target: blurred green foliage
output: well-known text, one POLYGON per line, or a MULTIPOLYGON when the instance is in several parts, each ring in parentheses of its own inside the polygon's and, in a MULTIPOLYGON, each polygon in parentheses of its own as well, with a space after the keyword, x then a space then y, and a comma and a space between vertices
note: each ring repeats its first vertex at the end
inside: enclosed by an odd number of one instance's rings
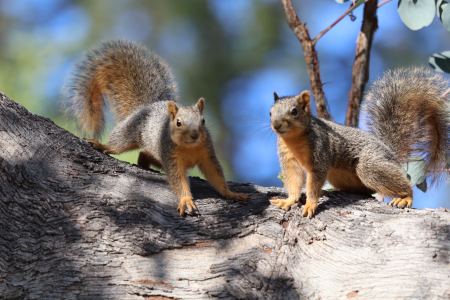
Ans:
MULTIPOLYGON (((62 113, 63 94, 62 88, 74 65, 85 51, 108 39, 126 39, 140 42, 159 54, 172 66, 179 85, 180 102, 191 105, 200 97, 206 97, 207 124, 214 139, 215 146, 226 172, 227 178, 273 185, 281 182, 276 178, 279 170, 275 137, 270 131, 268 115, 274 90, 281 95, 293 94, 309 87, 300 45, 286 23, 280 2, 276 0, 117 0, 79 1, 61 0, 0 0, 0 90, 33 112, 50 118, 57 124, 82 137, 72 119, 62 113)), ((374 79, 388 68, 414 64, 425 64, 429 54, 450 47, 448 36, 439 20, 419 32, 412 32, 403 25, 397 13, 396 5, 384 5, 378 14, 380 27, 375 36, 371 60, 370 79, 374 79)), ((325 92, 335 121, 343 122, 350 82, 355 40, 359 30, 362 9, 358 8, 354 13, 357 19, 354 23, 347 17, 317 43, 325 92)), ((347 8, 329 0, 295 0, 299 14, 306 22, 313 36, 340 15, 347 8)), ((136 163, 137 151, 117 156, 121 159, 136 163)), ((105 139, 113 123, 113 118, 109 114, 105 139)))
MULTIPOLYGON (((80 135, 74 123, 62 113, 62 85, 73 65, 86 50, 93 47, 103 40, 113 38, 120 38, 137 40, 163 56, 174 68, 180 87, 180 100, 188 105, 193 102, 202 95, 207 98, 207 110, 218 149, 226 148, 224 142, 228 135, 220 113, 220 100, 225 88, 223 84, 242 73, 262 65, 266 53, 279 41, 279 30, 283 20, 280 15, 280 6, 276 3, 252 2, 253 19, 259 22, 241 22, 245 27, 239 29, 238 33, 228 31, 213 8, 211 2, 201 0, 181 1, 62 1, 25 1, 21 4, 14 4, 10 7, 11 2, 1 1, 0 29, 0 41, 3 46, 0 50, 0 89, 31 111, 51 118, 55 123, 68 130, 80 135), (241 35, 242 39, 236 39, 235 34, 241 35), (30 9, 35 9, 36 16, 31 13, 30 9), (274 11, 279 13, 274 19, 274 11)), ((137 156, 137 151, 117 156, 120 159, 135 163, 137 156)), ((222 158, 225 151, 219 151, 222 158)), ((227 165, 227 173, 231 174, 227 165)))

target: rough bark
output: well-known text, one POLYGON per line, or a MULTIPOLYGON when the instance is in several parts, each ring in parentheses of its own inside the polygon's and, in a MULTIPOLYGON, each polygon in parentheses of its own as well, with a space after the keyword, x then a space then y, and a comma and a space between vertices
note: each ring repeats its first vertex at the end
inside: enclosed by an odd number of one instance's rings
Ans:
POLYGON ((317 52, 315 48, 315 41, 311 38, 306 24, 300 20, 292 4, 292 0, 281 0, 288 23, 290 27, 298 39, 303 49, 304 57, 308 74, 310 79, 311 88, 314 96, 318 116, 329 120, 331 117, 327 109, 327 103, 323 89, 323 85, 320 76, 320 70, 317 52))
POLYGON ((50 120, 32 114, 0 93, 0 299, 202 299, 211 298, 284 299, 340 299, 344 298, 373 299, 450 298, 450 214, 445 210, 394 209, 373 199, 337 192, 327 193, 321 199, 318 214, 312 220, 301 218, 298 207, 287 213, 269 206, 268 198, 282 190, 248 184, 232 184, 233 189, 253 193, 251 202, 239 203, 220 199, 206 182, 192 177, 191 182, 200 215, 182 218, 177 215, 175 198, 168 187, 162 174, 143 170, 95 151, 85 142, 53 124, 50 120))
POLYGON ((376 15, 378 2, 377 0, 371 0, 365 3, 364 8, 362 27, 357 39, 355 57, 352 70, 352 85, 350 91, 345 124, 349 126, 357 127, 361 102, 363 97, 364 90, 369 78, 369 74, 370 56, 373 38, 374 34, 378 27, 378 20, 376 15))

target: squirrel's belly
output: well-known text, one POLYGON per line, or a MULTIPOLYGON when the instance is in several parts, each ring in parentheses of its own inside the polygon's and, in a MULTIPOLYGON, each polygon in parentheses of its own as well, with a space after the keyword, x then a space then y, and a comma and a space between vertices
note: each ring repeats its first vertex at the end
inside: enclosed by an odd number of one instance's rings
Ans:
POLYGON ((371 192, 361 181, 357 176, 355 172, 351 170, 339 168, 329 168, 327 175, 327 179, 336 189, 344 191, 360 193, 369 193, 371 192))

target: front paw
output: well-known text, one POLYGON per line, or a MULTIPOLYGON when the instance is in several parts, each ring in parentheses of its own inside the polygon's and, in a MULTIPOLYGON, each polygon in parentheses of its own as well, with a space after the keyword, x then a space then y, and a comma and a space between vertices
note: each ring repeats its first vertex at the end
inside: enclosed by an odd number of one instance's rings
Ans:
POLYGON ((192 197, 182 197, 179 201, 178 207, 177 209, 180 216, 185 216, 185 208, 187 208, 189 214, 192 214, 197 208, 193 201, 192 197))
POLYGON ((250 199, 250 195, 248 194, 240 193, 229 191, 225 194, 225 197, 228 199, 242 201, 248 200, 250 199))
POLYGON ((317 208, 317 203, 313 202, 307 201, 305 205, 303 207, 302 216, 305 217, 311 218, 314 216, 316 208, 317 208))
POLYGON ((286 199, 280 198, 273 198, 271 199, 270 200, 271 204, 280 208, 287 211, 296 203, 295 199, 291 199, 287 198, 286 199))

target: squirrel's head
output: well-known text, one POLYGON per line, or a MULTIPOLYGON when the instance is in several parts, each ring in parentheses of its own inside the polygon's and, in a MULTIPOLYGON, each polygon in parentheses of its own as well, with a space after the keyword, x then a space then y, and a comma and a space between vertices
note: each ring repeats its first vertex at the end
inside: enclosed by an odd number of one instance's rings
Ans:
POLYGON ((205 102, 204 98, 200 98, 195 105, 186 107, 179 106, 173 101, 168 101, 168 110, 170 121, 170 133, 172 141, 178 146, 193 147, 202 143, 205 139, 205 122, 203 113, 205 102))
POLYGON ((279 97, 274 91, 274 104, 272 107, 270 112, 271 124, 272 129, 279 135, 285 137, 290 137, 288 136, 304 132, 308 127, 311 119, 310 108, 310 96, 309 91, 302 91, 299 95, 290 97, 279 97))

